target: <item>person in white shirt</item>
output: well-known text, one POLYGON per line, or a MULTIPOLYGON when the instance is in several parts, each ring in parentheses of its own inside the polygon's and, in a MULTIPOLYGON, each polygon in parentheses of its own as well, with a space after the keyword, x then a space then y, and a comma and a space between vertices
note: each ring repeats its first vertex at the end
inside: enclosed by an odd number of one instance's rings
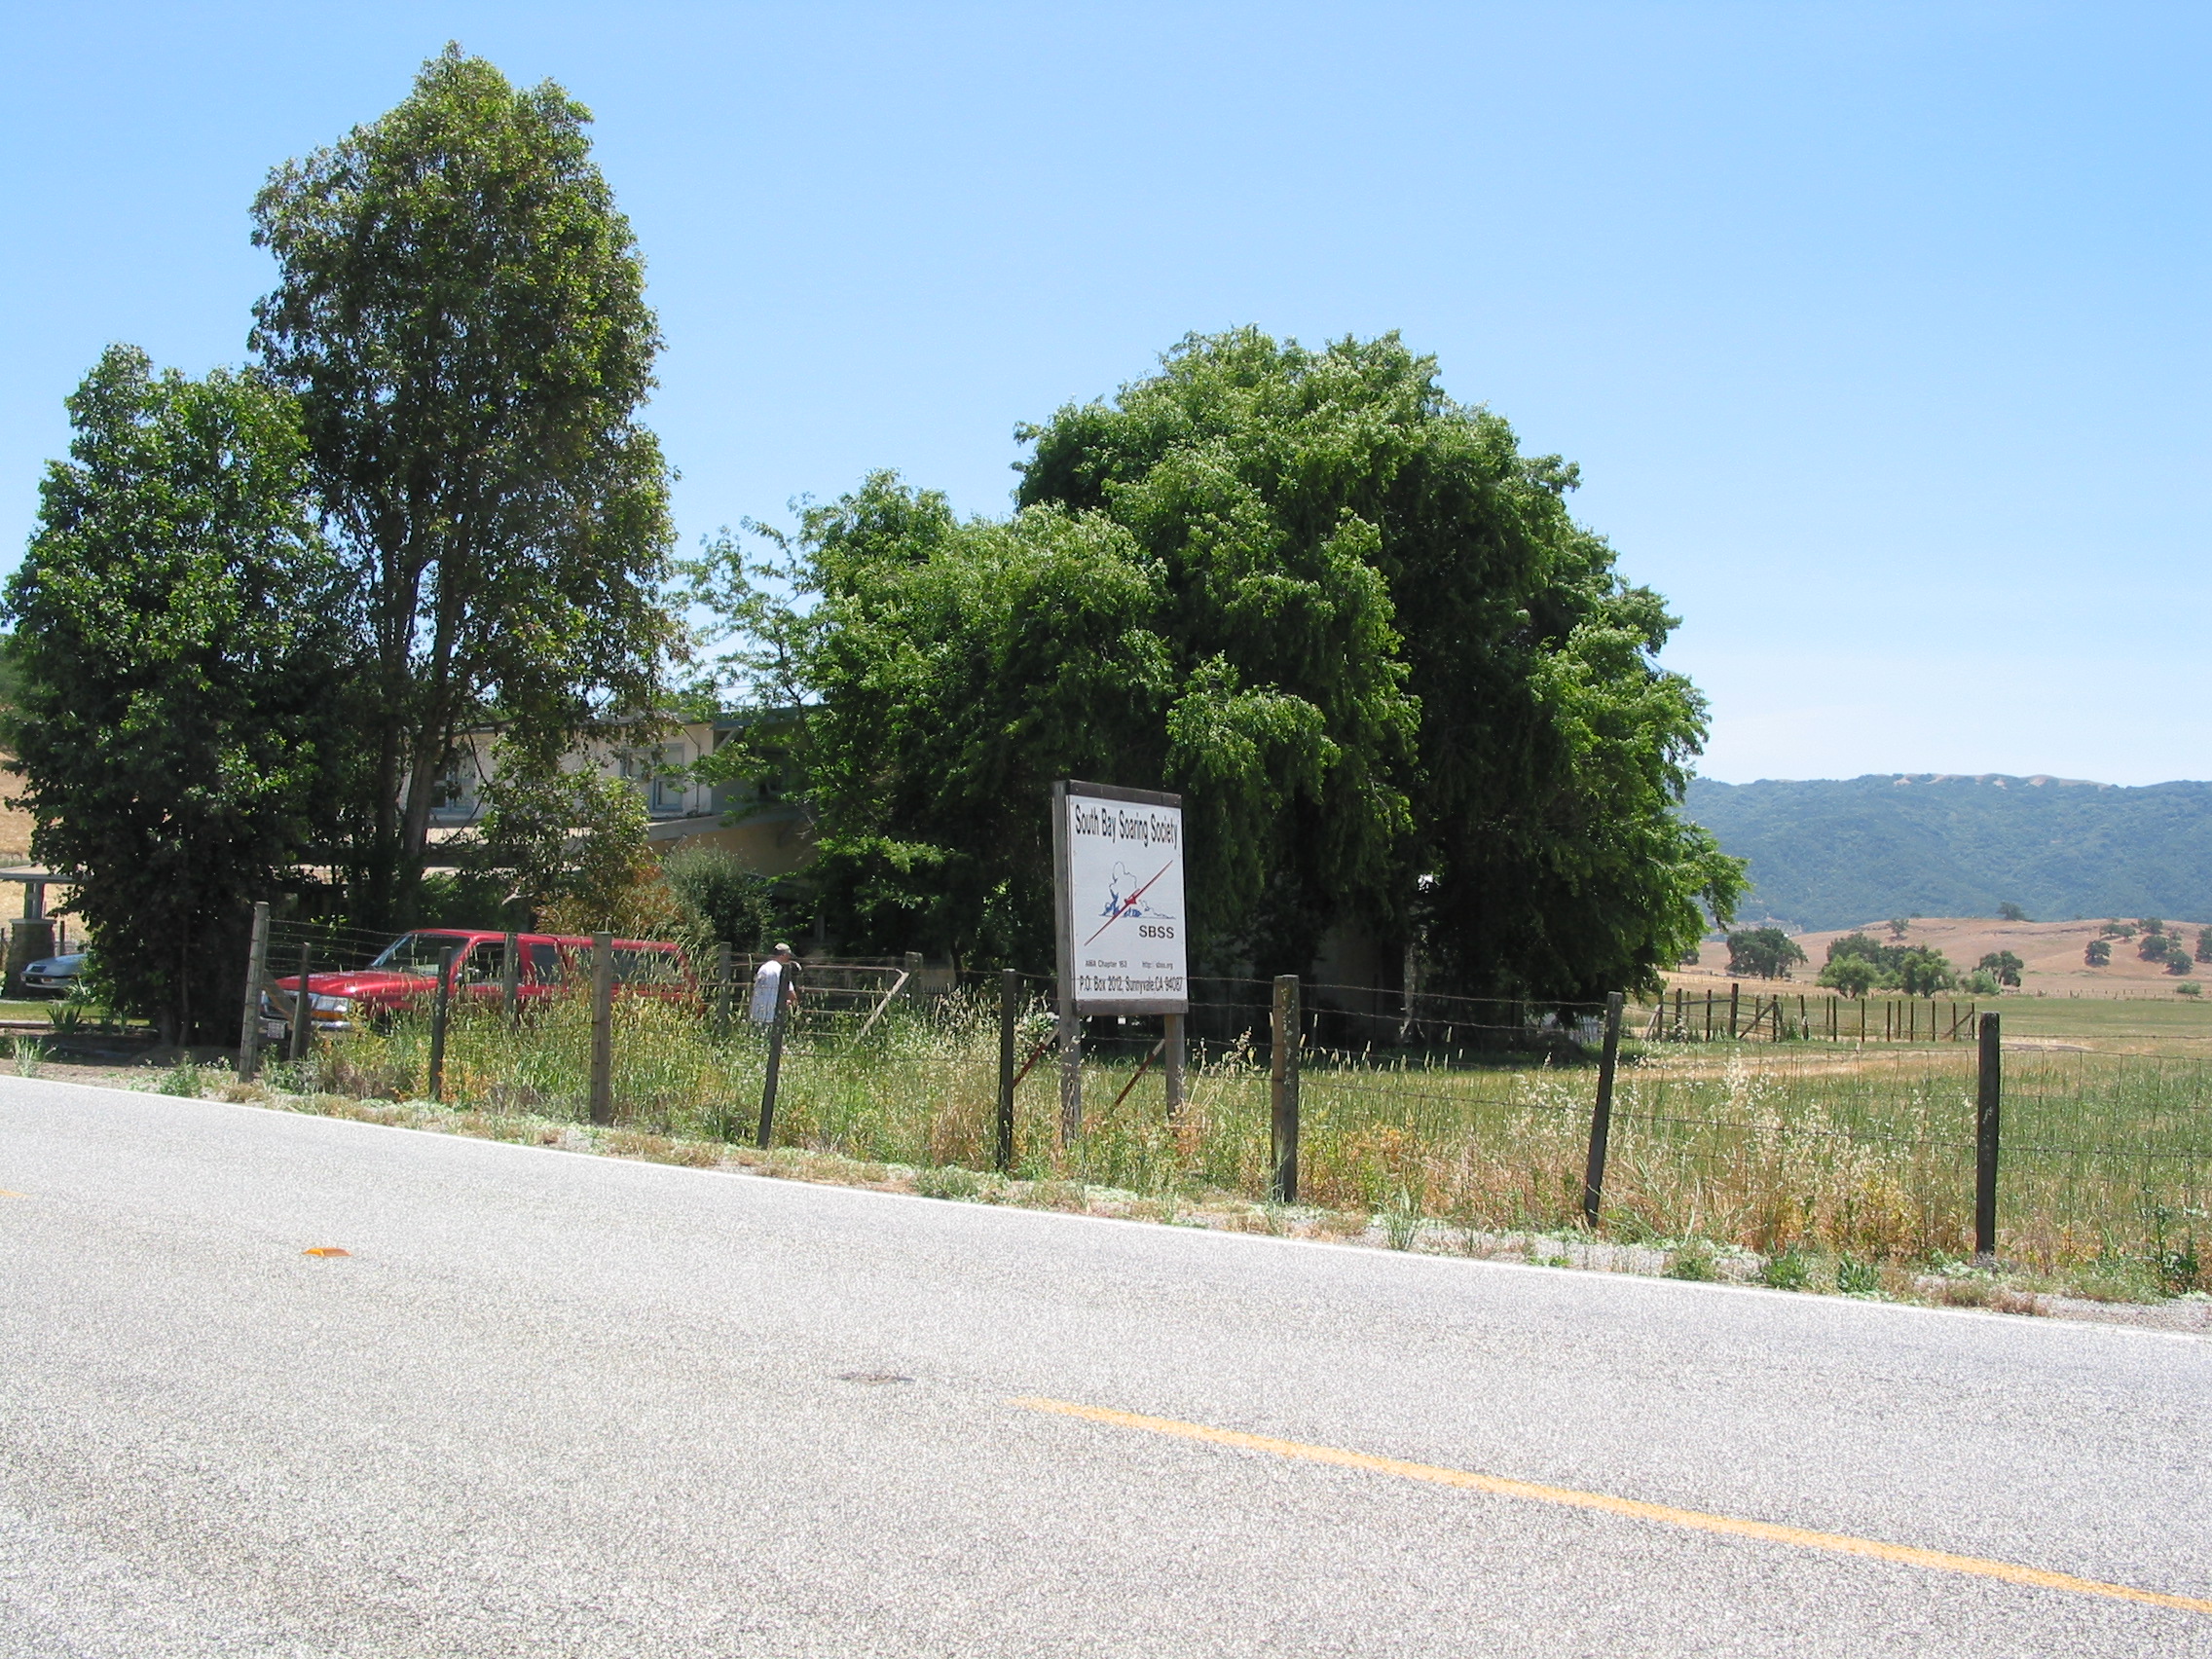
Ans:
POLYGON ((795 962, 792 948, 788 943, 778 943, 772 955, 761 963, 755 977, 750 1008, 751 1020, 762 1026, 772 1025, 775 1019, 779 990, 789 1008, 795 1012, 797 1004, 795 962))

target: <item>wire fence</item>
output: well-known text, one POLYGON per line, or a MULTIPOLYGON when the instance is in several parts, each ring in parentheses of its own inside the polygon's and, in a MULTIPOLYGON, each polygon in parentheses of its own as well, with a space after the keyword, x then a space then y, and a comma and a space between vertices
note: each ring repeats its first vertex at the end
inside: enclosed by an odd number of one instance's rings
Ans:
MULTIPOLYGON (((469 938, 463 957, 498 943, 475 977, 452 971, 438 1017, 440 954, 337 931, 289 927, 270 934, 258 1040, 304 1084, 345 1094, 439 1101, 455 1109, 590 1122, 687 1140, 756 1142, 768 1119, 772 1144, 888 1164, 1119 1188, 1167 1198, 1211 1190, 1264 1203, 1281 1189, 1284 1081, 1290 1077, 1298 1198, 1321 1208, 1425 1217, 1472 1232, 1575 1228, 1586 1215, 1594 1110, 1603 1075, 1612 1094, 1598 1227, 1627 1240, 1709 1239, 1765 1252, 1819 1250, 1869 1261, 1966 1258, 1975 1250, 1977 1053, 1952 1041, 1948 1014, 1860 1045, 1740 1027, 1734 1043, 1669 1040, 1674 999, 1627 1011, 1618 1070, 1602 1068, 1604 1005, 1542 1005, 1306 982, 1279 1044, 1274 981, 1194 978, 1177 1053, 1161 1018, 1093 1016, 1061 1025, 1051 978, 1024 976, 1003 1010, 1000 975, 963 976, 908 958, 805 964, 782 1038, 755 1015, 757 958, 730 955, 596 989, 588 941, 559 943, 536 981, 526 935, 511 977, 498 935, 469 938), (305 949, 312 1010, 303 1031, 294 992, 305 949)), ((2212 1142, 2212 1061, 2142 1054, 2007 1053, 1996 1190, 1999 1255, 2052 1272, 2100 1266, 2155 1292, 2212 1289, 2203 1259, 2212 1142)))

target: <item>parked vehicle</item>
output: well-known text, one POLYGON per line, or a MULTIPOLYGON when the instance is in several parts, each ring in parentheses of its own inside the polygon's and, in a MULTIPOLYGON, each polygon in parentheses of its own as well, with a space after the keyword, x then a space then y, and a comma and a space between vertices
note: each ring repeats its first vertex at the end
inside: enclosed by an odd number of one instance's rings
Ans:
POLYGON ((63 996, 76 987, 87 963, 89 953, 80 951, 36 960, 26 965, 19 978, 25 995, 63 996))
MULTIPOLYGON (((340 1033, 429 1004, 445 955, 454 952, 453 995, 458 999, 496 1001, 504 990, 506 935, 495 932, 458 929, 425 929, 400 936, 364 968, 309 975, 310 1016, 317 1032, 340 1033)), ((592 940, 586 936, 518 935, 518 996, 527 1007, 563 994, 571 986, 590 983, 592 940)), ((696 994, 682 947, 669 941, 614 940, 613 966, 617 993, 678 1000, 696 994)), ((261 1011, 264 1037, 279 1038, 290 1029, 299 976, 274 979, 263 992, 261 1011)))

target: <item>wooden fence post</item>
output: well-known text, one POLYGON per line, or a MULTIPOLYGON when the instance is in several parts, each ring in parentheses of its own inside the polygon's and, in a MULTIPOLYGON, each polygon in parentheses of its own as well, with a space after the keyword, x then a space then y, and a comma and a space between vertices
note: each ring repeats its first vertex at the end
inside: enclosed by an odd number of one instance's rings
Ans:
POLYGON ((1171 1124, 1180 1121, 1185 1101, 1187 1052, 1185 1015, 1171 1013, 1163 1015, 1162 1056, 1166 1118, 1171 1124))
POLYGON ((1583 1199, 1585 1225, 1594 1231, 1598 1228, 1609 1140, 1609 1124, 1619 1047, 1623 993, 1608 993, 1596 1095, 1590 1130, 1583 1199))
POLYGON ((518 1026, 520 1021, 521 954, 519 935, 513 931, 503 937, 501 977, 502 1012, 509 1028, 518 1026))
POLYGON ((780 969, 776 988, 777 999, 774 1017, 770 1029, 770 1042, 764 1080, 756 1142, 759 1150, 767 1150, 771 1144, 774 1116, 792 1001, 792 977, 795 971, 796 963, 783 963, 780 969))
POLYGON ((1000 996, 999 1064, 995 1166, 1002 1174, 1010 1171, 1014 1157, 1015 1050, 1021 996, 1020 974, 1014 968, 1002 970, 1000 996))
POLYGON ((305 1058, 312 1039, 312 995, 309 988, 309 978, 312 961, 310 942, 303 940, 300 947, 291 1028, 290 1059, 296 1063, 305 1058))
POLYGON ((1271 1195, 1276 1201, 1291 1203, 1297 1200, 1299 1167, 1299 1047, 1302 1029, 1299 977, 1292 974, 1274 978, 1272 1015, 1271 1135, 1271 1195))
POLYGON ((450 947, 441 954, 439 970, 433 992, 428 1071, 428 1097, 434 1103, 441 1103, 453 977, 458 950, 450 947))
POLYGON ((1081 1068, 1082 1051, 1081 1017, 1074 1013, 1071 996, 1063 991, 1057 1028, 1061 1107, 1061 1138, 1063 1145, 1071 1143, 1081 1135, 1083 1116, 1081 1068))
POLYGON ((1729 992, 1728 1036, 1732 1041, 1740 1038, 1740 983, 1731 980, 1729 992))
MULTIPOLYGON (((269 904, 258 901, 253 910, 243 1003, 243 1014, 237 1064, 237 1075, 241 1082, 253 1079, 258 1067, 260 1025, 260 1001, 265 980, 269 927, 269 904)), ((178 1034, 188 1048, 192 1033, 187 1029, 178 1034)))
POLYGON ((2001 1140, 2001 1050, 1999 1014, 1986 1013, 1979 1019, 1979 1060, 1977 1084, 1975 1197, 1975 1252, 1978 1259, 1994 1260, 1997 1250, 1998 1169, 2001 1140))
POLYGON ((589 1089, 589 1115, 592 1124, 608 1125, 614 1122, 611 1072, 611 1003, 613 980, 613 959, 612 935, 606 933, 593 934, 593 967, 589 1089))

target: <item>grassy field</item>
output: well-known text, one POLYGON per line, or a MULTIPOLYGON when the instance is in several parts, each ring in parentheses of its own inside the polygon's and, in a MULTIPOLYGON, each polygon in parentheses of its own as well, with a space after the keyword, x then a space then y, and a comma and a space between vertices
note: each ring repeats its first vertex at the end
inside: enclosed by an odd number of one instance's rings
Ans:
MULTIPOLYGON (((1844 1276, 1852 1264, 1958 1262, 1972 1249, 1973 1061, 1972 1046, 1630 1045, 1619 1083, 1601 1231, 1620 1241, 1701 1242, 1781 1258, 1816 1255, 1844 1276)), ((2099 1278, 2144 1296, 2208 1289, 2205 1179, 2212 1170, 2212 1068, 2190 1053, 2194 1028, 2157 1033, 2163 1052, 2127 1051, 2144 1024, 2087 1029, 2111 1010, 2069 1006, 2024 1042, 2085 1040, 2007 1053, 2006 1146, 2001 1186, 2002 1254, 2022 1269, 2071 1283, 2099 1278)), ((1303 1074, 1302 1200, 1401 1230, 1566 1232, 1577 1228, 1595 1072, 1585 1056, 1472 1062, 1413 1055, 1309 1059, 1303 1074)), ((953 1187, 993 1162, 997 1060, 996 1019, 978 1000, 903 1006, 863 1043, 832 1031, 795 1031, 784 1063, 774 1143, 865 1161, 942 1170, 953 1187)), ((1230 1050, 1194 1068, 1185 1112, 1168 1122, 1157 1072, 1132 1082, 1134 1058, 1088 1060, 1084 1133, 1061 1144, 1056 1074, 1042 1064, 1018 1089, 1015 1178, 1100 1186, 1149 1196, 1169 1209, 1216 1193, 1266 1198, 1270 1081, 1264 1051, 1230 1050)), ((641 1131, 707 1142, 747 1143, 757 1128, 765 1048, 749 1028, 719 1042, 692 1011, 639 1000, 616 1007, 614 1092, 619 1123, 641 1131)), ((583 1006, 569 1002, 516 1032, 490 1016, 457 1018, 450 1038, 444 1098, 458 1111, 578 1120, 584 1115, 589 1030, 583 1006)), ((313 1086, 356 1097, 418 1099, 426 1091, 427 1036, 420 1023, 348 1037, 316 1061, 313 1086)))

